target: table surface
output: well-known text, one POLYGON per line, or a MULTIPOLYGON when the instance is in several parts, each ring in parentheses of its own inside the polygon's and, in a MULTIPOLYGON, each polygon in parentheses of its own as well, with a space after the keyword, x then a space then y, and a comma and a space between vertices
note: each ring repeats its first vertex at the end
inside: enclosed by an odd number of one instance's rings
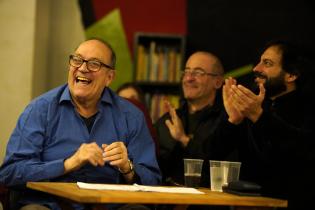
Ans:
POLYGON ((130 203, 153 204, 182 204, 215 205, 238 206, 275 207, 287 207, 287 202, 286 200, 257 196, 241 196, 220 192, 215 192, 204 188, 198 189, 206 194, 194 194, 172 193, 150 192, 142 192, 136 191, 136 192, 116 190, 96 190, 80 189, 76 183, 45 182, 28 182, 26 186, 32 189, 41 191, 82 203, 130 203))

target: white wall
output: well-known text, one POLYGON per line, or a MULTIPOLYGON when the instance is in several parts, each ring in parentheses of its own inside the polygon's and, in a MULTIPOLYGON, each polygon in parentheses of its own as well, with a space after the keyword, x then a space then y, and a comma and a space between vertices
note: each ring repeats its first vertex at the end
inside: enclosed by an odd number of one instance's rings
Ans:
POLYGON ((0 164, 2 163, 5 153, 6 144, 20 114, 31 99, 56 86, 66 82, 67 74, 67 63, 68 56, 73 50, 84 38, 84 31, 81 22, 80 12, 77 0, 4 0, 0 0, 0 26, 1 30, 0 37, 0 62, 1 66, 0 91, 0 164))
POLYGON ((48 76, 48 81, 47 79, 49 89, 53 88, 66 82, 68 73, 68 59, 70 54, 74 52, 75 48, 85 39, 84 30, 82 25, 80 9, 77 0, 49 0, 52 2, 51 7, 51 13, 50 32, 51 36, 49 44, 49 59, 50 61, 49 66, 50 70, 48 76))
POLYGON ((31 98, 31 91, 32 74, 34 47, 35 10, 36 0, 30 0, 26 1, 20 0, 0 0, 0 25, 1 29, 0 38, 0 62, 1 66, 0 89, 0 96, 1 100, 0 107, 0 147, 1 145, 0 161, 2 161, 8 137, 15 125, 17 117, 22 110, 31 98))

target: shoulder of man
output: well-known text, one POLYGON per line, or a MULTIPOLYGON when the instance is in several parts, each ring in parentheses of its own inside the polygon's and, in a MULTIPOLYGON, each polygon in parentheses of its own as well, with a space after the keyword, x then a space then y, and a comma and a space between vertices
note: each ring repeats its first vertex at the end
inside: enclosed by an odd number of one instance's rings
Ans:
POLYGON ((42 94, 33 99, 30 103, 30 105, 42 105, 49 104, 53 102, 59 103, 58 102, 60 101, 61 97, 62 96, 64 92, 67 87, 67 85, 61 85, 42 94))

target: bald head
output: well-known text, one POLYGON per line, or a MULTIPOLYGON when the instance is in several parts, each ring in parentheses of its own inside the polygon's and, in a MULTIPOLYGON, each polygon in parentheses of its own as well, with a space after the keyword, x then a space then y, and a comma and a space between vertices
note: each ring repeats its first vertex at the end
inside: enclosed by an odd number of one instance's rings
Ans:
POLYGON ((205 69, 211 69, 211 72, 215 74, 222 75, 224 74, 224 69, 222 64, 219 58, 213 54, 208 52, 202 51, 197 51, 190 56, 186 64, 190 64, 188 63, 193 60, 194 61, 198 60, 200 64, 200 68, 205 69))
POLYGON ((80 46, 81 45, 86 42, 98 42, 104 46, 106 50, 104 50, 104 53, 107 53, 109 49, 110 55, 110 60, 109 65, 113 68, 111 69, 115 69, 116 61, 116 55, 112 47, 109 43, 102 39, 98 38, 91 38, 84 41, 84 42, 80 44, 77 48, 77 50, 80 46))

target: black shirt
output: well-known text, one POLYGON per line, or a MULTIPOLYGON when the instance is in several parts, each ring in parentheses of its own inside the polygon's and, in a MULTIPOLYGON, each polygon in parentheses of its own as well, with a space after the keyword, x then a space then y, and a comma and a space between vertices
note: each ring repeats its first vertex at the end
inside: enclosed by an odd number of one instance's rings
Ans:
POLYGON ((97 115, 99 113, 97 113, 92 116, 88 118, 86 118, 80 115, 80 116, 84 121, 84 122, 86 125, 88 129, 89 133, 90 133, 94 123, 97 115))

